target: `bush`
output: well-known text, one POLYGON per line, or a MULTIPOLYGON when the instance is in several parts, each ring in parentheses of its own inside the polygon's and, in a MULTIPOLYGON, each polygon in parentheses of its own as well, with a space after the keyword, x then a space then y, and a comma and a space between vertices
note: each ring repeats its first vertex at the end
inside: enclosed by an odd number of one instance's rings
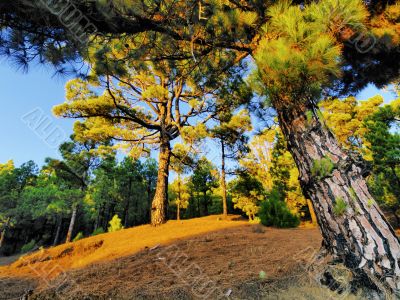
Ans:
POLYGON ((84 236, 82 232, 79 232, 75 237, 73 240, 73 242, 75 242, 83 238, 84 238, 84 236))
POLYGON ((101 227, 97 228, 97 229, 93 231, 92 236, 94 236, 105 233, 104 229, 101 227))
POLYGON ((34 248, 36 243, 35 240, 31 240, 30 242, 22 246, 21 251, 21 253, 26 253, 30 251, 34 248))
POLYGON ((253 218, 255 219, 249 220, 250 225, 251 224, 260 224, 260 218, 258 217, 253 218))
POLYGON ((110 222, 109 223, 108 232, 113 232, 118 231, 122 229, 123 229, 123 227, 121 223, 121 219, 117 216, 119 215, 114 215, 114 216, 110 222))
POLYGON ((296 215, 291 213, 284 200, 281 193, 275 189, 268 195, 267 199, 261 203, 261 207, 259 213, 259 217, 262 224, 266 226, 272 226, 280 228, 284 228, 297 227, 300 223, 300 218, 296 215))

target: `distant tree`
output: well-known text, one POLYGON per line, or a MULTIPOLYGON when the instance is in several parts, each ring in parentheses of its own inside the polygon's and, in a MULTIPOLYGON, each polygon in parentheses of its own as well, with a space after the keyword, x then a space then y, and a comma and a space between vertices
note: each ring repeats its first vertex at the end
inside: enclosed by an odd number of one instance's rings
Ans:
POLYGON ((368 149, 372 154, 373 173, 370 177, 369 182, 370 187, 376 199, 392 210, 393 214, 397 219, 398 224, 400 224, 400 169, 400 136, 399 132, 400 118, 400 100, 397 100, 388 105, 381 107, 374 114, 369 116, 365 121, 364 125, 367 130, 365 137, 368 142, 368 149))
POLYGON ((230 187, 232 196, 232 202, 234 203, 234 207, 239 209, 243 211, 248 217, 250 221, 254 221, 258 213, 261 201, 265 198, 265 191, 262 185, 258 180, 247 173, 242 172, 244 173, 240 173, 238 177, 230 183, 230 187))
MULTIPOLYGON (((86 193, 86 200, 92 208, 93 213, 91 217, 94 221, 94 230, 97 230, 98 228, 107 229, 108 223, 114 215, 117 204, 123 201, 122 195, 121 195, 118 190, 121 183, 117 181, 122 178, 117 177, 117 162, 113 157, 102 161, 93 173, 94 177, 91 181, 86 193)), ((130 197, 129 193, 127 197, 130 197)))
POLYGON ((145 177, 143 174, 144 167, 141 161, 126 157, 118 166, 116 172, 116 180, 118 188, 118 192, 121 196, 120 204, 122 205, 121 214, 122 223, 126 229, 128 227, 132 224, 136 225, 145 223, 150 221, 148 217, 150 210, 147 199, 143 196, 146 192, 146 186, 145 177))
POLYGON ((181 209, 185 209, 188 207, 189 203, 190 196, 188 184, 187 180, 182 179, 179 175, 172 183, 170 187, 171 189, 172 195, 172 199, 174 202, 177 208, 177 220, 180 220, 181 213, 181 209))
POLYGON ((15 169, 13 161, 9 161, 4 164, 0 164, 0 223, 1 227, 0 246, 1 247, 3 246, 5 238, 7 231, 11 226, 16 217, 17 197, 17 193, 15 190, 17 187, 17 182, 16 177, 14 171, 15 169))
POLYGON ((379 110, 379 106, 383 103, 383 98, 380 96, 376 96, 364 101, 357 101, 357 99, 353 97, 342 99, 330 99, 322 101, 319 105, 322 111, 323 120, 325 121, 328 127, 332 129, 342 146, 348 149, 361 153, 366 160, 372 160, 371 153, 369 149, 369 143, 366 139, 365 135, 367 131, 365 124, 365 120, 379 110))
POLYGON ((220 146, 221 152, 221 186, 223 209, 223 214, 226 218, 228 212, 227 199, 226 176, 226 160, 230 159, 233 160, 238 160, 248 152, 247 141, 248 143, 248 137, 244 134, 251 130, 251 122, 249 114, 246 110, 242 110, 233 115, 233 109, 225 109, 220 112, 218 116, 218 125, 211 129, 211 137, 217 140, 220 146))
POLYGON ((62 160, 48 158, 46 161, 48 165, 48 168, 54 170, 58 178, 63 181, 65 188, 71 190, 73 200, 71 204, 71 216, 70 223, 66 239, 67 243, 71 241, 72 236, 77 215, 80 203, 83 201, 85 193, 89 183, 92 170, 98 166, 101 161, 100 157, 96 150, 100 144, 93 140, 80 140, 77 136, 71 136, 71 140, 60 145, 59 150, 62 156, 62 160))
POLYGON ((57 245, 60 237, 63 218, 67 216, 70 212, 71 202, 74 198, 72 194, 78 190, 74 189, 69 189, 62 185, 54 173, 48 175, 46 166, 44 166, 37 180, 37 184, 34 186, 30 186, 24 189, 21 199, 21 205, 24 211, 30 212, 24 215, 24 219, 36 219, 42 217, 44 217, 48 219, 56 225, 56 231, 54 236, 53 245, 57 245))
POLYGON ((288 208, 284 200, 284 196, 280 190, 275 188, 270 192, 269 192, 265 200, 261 204, 259 212, 259 217, 262 224, 266 226, 272 226, 281 228, 296 227, 300 224, 300 219, 297 215, 292 213, 288 208))
POLYGON ((270 191, 273 185, 271 175, 270 169, 271 167, 272 153, 274 146, 276 135, 276 130, 265 129, 260 133, 253 136, 248 145, 250 152, 244 157, 239 161, 240 167, 253 177, 254 177, 260 182, 261 182, 265 190, 270 191))
MULTIPOLYGON (((208 215, 208 207, 211 203, 212 199, 209 194, 212 190, 214 188, 218 187, 218 183, 219 179, 218 176, 218 172, 215 166, 203 156, 198 162, 196 166, 190 179, 193 189, 196 194, 198 203, 202 202, 203 206, 203 215, 208 215)), ((200 205, 198 205, 199 215, 200 213, 200 205)))
POLYGON ((0 249, 4 244, 5 238, 8 230, 19 222, 26 215, 30 213, 30 208, 21 205, 21 196, 25 188, 35 184, 37 176, 38 168, 36 164, 32 161, 22 164, 19 168, 15 168, 13 161, 9 161, 4 164, 0 164, 0 231, 0 249))

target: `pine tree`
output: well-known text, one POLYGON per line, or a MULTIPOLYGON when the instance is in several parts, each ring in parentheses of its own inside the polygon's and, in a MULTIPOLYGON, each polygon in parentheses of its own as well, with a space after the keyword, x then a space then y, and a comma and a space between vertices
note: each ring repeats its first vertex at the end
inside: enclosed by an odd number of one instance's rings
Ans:
POLYGON ((244 134, 251 130, 251 121, 248 112, 244 110, 239 111, 233 115, 233 111, 231 107, 230 109, 222 110, 218 119, 218 125, 211 129, 211 137, 217 140, 220 145, 221 153, 221 186, 223 209, 223 214, 225 218, 228 213, 227 198, 226 175, 226 159, 233 159, 237 160, 244 156, 248 151, 247 145, 248 137, 244 134))
MULTIPOLYGON (((142 155, 148 155, 151 150, 156 148, 159 152, 157 185, 151 209, 153 225, 159 225, 166 222, 166 214, 168 202, 168 180, 172 151, 171 142, 180 137, 189 144, 193 144, 195 140, 207 135, 205 124, 215 115, 212 100, 213 95, 230 83, 229 75, 235 75, 228 71, 217 80, 212 78, 205 83, 200 81, 207 69, 195 67, 187 76, 179 66, 166 62, 157 63, 129 61, 115 65, 107 62, 121 56, 126 55, 126 51, 120 49, 120 44, 116 43, 113 47, 106 48, 100 47, 93 53, 95 57, 101 55, 103 60, 95 65, 95 72, 90 79, 85 81, 78 79, 72 81, 67 84, 67 101, 63 104, 56 106, 53 112, 59 116, 84 120, 75 124, 75 132, 82 140, 91 139, 100 141, 114 140, 114 147, 124 150, 132 157, 138 157, 142 155), (96 84, 102 89, 102 93, 95 93, 96 84)), ((136 40, 131 40, 130 44, 135 44, 136 40)))

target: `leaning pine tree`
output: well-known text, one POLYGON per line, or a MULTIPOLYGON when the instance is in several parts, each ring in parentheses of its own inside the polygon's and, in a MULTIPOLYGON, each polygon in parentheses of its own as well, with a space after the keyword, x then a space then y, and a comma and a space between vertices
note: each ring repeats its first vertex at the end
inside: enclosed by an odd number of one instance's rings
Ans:
MULTIPOLYGON (((270 8, 268 14, 270 21, 264 27, 263 35, 254 54, 258 69, 256 77, 263 83, 265 95, 277 112, 280 126, 300 173, 300 181, 304 195, 312 200, 324 241, 323 245, 334 258, 353 270, 358 277, 364 279, 364 283, 382 291, 388 289, 396 293, 400 287, 399 269, 400 245, 398 238, 369 192, 364 177, 364 161, 350 152, 341 148, 337 140, 321 119, 317 106, 323 88, 331 85, 331 79, 340 76, 340 60, 342 48, 335 36, 329 29, 333 25, 325 20, 323 2, 319 5, 315 4, 302 8, 284 2, 270 8)), ((350 20, 349 31, 353 22, 363 22, 367 15, 362 6, 358 6, 351 16, 351 10, 345 11, 346 15, 340 15, 342 21, 350 20)))

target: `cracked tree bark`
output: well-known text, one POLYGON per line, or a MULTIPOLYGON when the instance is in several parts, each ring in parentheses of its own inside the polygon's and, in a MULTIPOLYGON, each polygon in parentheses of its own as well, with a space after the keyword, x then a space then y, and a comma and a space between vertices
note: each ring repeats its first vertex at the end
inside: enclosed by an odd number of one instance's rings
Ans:
POLYGON ((389 291, 398 295, 400 284, 400 270, 399 266, 400 250, 400 244, 398 238, 369 192, 363 174, 363 160, 350 152, 343 150, 332 133, 319 119, 316 106, 312 104, 306 105, 297 103, 283 107, 277 107, 278 116, 281 129, 286 139, 289 149, 299 169, 300 181, 304 195, 312 201, 317 219, 323 238, 323 247, 337 260, 341 262, 352 271, 358 280, 362 280, 363 284, 381 292, 389 291), (330 174, 323 176, 313 174, 312 169, 315 162, 327 156, 334 164, 334 168, 330 174), (345 209, 339 212, 335 207, 339 201, 345 204, 345 209))

